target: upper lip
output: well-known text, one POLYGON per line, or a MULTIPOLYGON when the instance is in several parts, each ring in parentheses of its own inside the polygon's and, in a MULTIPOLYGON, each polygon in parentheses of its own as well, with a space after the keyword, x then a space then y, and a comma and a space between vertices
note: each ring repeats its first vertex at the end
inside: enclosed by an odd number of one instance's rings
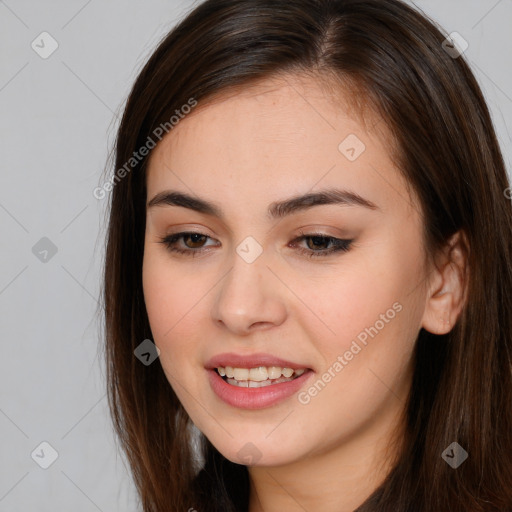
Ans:
POLYGON ((212 369, 220 367, 252 368, 261 366, 268 367, 272 366, 276 367, 296 369, 308 368, 306 365, 285 360, 272 355, 263 353, 247 354, 223 353, 212 357, 205 365, 205 369, 212 369))

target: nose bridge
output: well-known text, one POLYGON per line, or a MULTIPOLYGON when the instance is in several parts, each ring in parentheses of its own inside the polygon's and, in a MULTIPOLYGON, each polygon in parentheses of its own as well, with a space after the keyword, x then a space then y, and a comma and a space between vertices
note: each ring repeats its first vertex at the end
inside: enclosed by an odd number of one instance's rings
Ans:
POLYGON ((267 267, 268 259, 261 246, 253 237, 247 237, 236 248, 231 260, 231 267, 229 271, 221 281, 214 304, 213 315, 215 321, 220 321, 229 329, 240 332, 248 330, 254 324, 281 323, 284 317, 285 307, 279 293, 278 281, 273 274, 267 267))

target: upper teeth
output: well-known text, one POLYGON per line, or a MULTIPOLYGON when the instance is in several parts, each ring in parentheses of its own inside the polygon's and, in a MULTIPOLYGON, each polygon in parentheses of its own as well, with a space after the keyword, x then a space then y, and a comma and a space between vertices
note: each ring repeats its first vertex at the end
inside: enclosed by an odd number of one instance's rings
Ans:
POLYGON ((292 368, 284 367, 285 368, 277 367, 266 367, 262 366, 254 368, 236 368, 227 366, 225 367, 218 367, 217 369, 220 375, 239 380, 250 380, 258 382, 264 381, 268 379, 277 379, 283 376, 289 378, 295 373, 295 376, 301 376, 305 371, 305 369, 299 369, 293 370, 292 368))

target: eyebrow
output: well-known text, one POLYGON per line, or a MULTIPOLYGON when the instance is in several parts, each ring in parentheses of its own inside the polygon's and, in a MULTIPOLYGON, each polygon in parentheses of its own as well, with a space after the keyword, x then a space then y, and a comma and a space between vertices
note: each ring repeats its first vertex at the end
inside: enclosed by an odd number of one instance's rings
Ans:
MULTIPOLYGON (((358 206, 374 210, 382 211, 377 205, 356 193, 351 191, 333 188, 330 188, 311 193, 295 196, 285 200, 271 203, 268 209, 268 216, 272 219, 279 219, 292 214, 309 209, 315 206, 336 204, 344 206, 358 206)), ((225 216, 219 204, 184 193, 170 190, 166 190, 157 194, 148 202, 147 207, 149 208, 157 206, 177 206, 187 208, 208 215, 217 217, 224 220, 225 216)))

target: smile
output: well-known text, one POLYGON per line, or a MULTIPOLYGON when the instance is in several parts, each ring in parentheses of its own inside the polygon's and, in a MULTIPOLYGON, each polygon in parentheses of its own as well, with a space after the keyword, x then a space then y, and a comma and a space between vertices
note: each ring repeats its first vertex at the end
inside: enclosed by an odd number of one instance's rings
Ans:
POLYGON ((207 370, 211 388, 220 400, 233 407, 240 409, 261 409, 276 406, 298 392, 314 374, 313 370, 302 368, 293 370, 287 367, 269 367, 243 368, 227 367, 217 367, 207 370), (258 370, 257 378, 263 378, 264 372, 268 372, 265 380, 251 380, 250 372, 258 370), (277 374, 279 369, 279 378, 270 378, 277 374), (228 372, 234 376, 228 378, 228 372), (221 376, 221 372, 226 374, 221 376))
POLYGON ((289 382, 302 375, 306 370, 305 368, 299 369, 295 369, 284 367, 271 366, 269 367, 261 366, 253 368, 240 368, 227 366, 225 367, 217 367, 216 371, 223 379, 227 383, 234 386, 249 388, 256 388, 269 386, 285 382, 289 382))

